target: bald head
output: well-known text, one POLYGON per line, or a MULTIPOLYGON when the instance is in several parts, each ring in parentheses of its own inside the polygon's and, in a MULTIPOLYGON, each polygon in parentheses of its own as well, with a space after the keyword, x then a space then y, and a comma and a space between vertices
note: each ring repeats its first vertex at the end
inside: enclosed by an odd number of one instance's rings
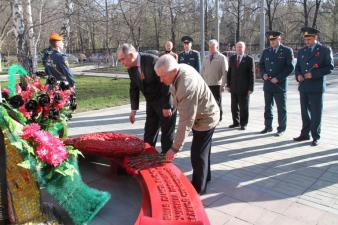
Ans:
POLYGON ((240 41, 238 43, 237 41, 235 48, 236 46, 236 54, 239 55, 243 55, 245 52, 245 48, 246 46, 244 42, 240 41))
POLYGON ((171 41, 167 41, 165 44, 165 47, 166 51, 171 51, 173 48, 173 43, 171 41))

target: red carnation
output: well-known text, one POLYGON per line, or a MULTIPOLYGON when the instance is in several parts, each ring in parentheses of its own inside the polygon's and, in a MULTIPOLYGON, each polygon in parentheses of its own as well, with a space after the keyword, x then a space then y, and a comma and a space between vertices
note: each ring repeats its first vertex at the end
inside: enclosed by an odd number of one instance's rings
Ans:
POLYGON ((319 65, 318 64, 314 64, 313 67, 315 69, 319 68, 319 65))

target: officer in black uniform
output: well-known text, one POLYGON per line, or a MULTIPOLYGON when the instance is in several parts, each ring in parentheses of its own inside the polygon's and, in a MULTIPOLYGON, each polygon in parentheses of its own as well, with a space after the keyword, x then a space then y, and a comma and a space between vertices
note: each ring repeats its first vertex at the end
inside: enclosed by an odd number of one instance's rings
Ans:
POLYGON ((75 85, 75 82, 74 77, 69 67, 69 66, 66 55, 61 53, 63 49, 63 37, 56 33, 52 33, 49 38, 50 46, 50 47, 44 50, 44 54, 42 59, 46 74, 50 76, 54 76, 58 81, 66 81, 71 87, 75 85))
POLYGON ((334 68, 332 52, 330 48, 322 45, 318 40, 319 30, 309 27, 303 27, 301 30, 304 36, 304 42, 306 46, 299 50, 298 54, 296 67, 295 71, 296 79, 299 83, 300 100, 302 120, 302 128, 301 133, 298 137, 294 138, 294 141, 302 141, 310 139, 309 132, 313 139, 311 145, 316 147, 319 143, 321 127, 321 121, 323 106, 323 94, 326 88, 326 80, 325 76, 331 74, 334 68))
POLYGON ((286 128, 287 118, 286 102, 287 82, 287 77, 292 73, 294 69, 293 60, 293 53, 292 49, 288 47, 281 44, 281 37, 282 33, 278 31, 269 31, 266 33, 270 42, 270 47, 266 48, 263 52, 260 61, 259 65, 260 69, 260 73, 264 81, 264 85, 263 90, 264 90, 265 106, 264 119, 265 117, 265 128, 260 132, 263 134, 272 131, 272 125, 273 117, 272 110, 273 102, 274 100, 277 106, 278 116, 278 125, 277 132, 274 136, 280 136, 284 134, 286 128))
POLYGON ((181 40, 183 43, 184 47, 184 51, 180 53, 178 59, 178 63, 184 63, 189 65, 193 67, 199 72, 200 72, 201 66, 200 55, 198 51, 192 50, 192 45, 193 39, 189 36, 183 36, 181 40))

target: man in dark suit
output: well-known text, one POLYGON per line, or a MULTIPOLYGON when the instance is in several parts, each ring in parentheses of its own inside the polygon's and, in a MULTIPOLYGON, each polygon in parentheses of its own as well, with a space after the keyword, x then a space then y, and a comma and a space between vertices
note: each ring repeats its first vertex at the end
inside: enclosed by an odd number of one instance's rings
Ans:
POLYGON ((294 69, 293 60, 293 53, 292 49, 288 47, 281 44, 281 37, 282 33, 278 31, 269 31, 266 33, 270 42, 270 47, 264 50, 260 59, 259 65, 260 69, 260 73, 264 81, 264 85, 263 90, 264 90, 265 108, 264 116, 265 120, 265 128, 261 131, 262 135, 268 132, 272 132, 272 125, 273 117, 272 110, 273 102, 274 100, 277 106, 278 118, 278 123, 277 132, 275 135, 276 137, 283 135, 286 129, 287 119, 286 99, 287 85, 287 77, 292 73, 294 69))
POLYGON ((138 53, 132 45, 128 44, 123 44, 117 51, 118 60, 128 69, 128 73, 131 81, 130 84, 130 90, 131 112, 129 118, 131 123, 134 123, 136 112, 139 108, 139 93, 142 92, 146 100, 146 118, 144 136, 144 141, 155 147, 159 132, 159 128, 161 128, 161 141, 162 153, 166 153, 173 143, 174 134, 176 119, 176 110, 173 106, 172 99, 168 86, 160 82, 159 78, 154 71, 154 66, 159 57, 149 54, 138 53))
POLYGON ((201 66, 200 55, 198 51, 192 50, 192 45, 193 39, 189 36, 183 36, 181 40, 183 43, 184 51, 179 54, 178 59, 178 63, 184 63, 189 65, 195 68, 197 72, 201 73, 200 72, 201 66))
POLYGON ((325 76, 330 74, 334 68, 333 58, 331 49, 318 42, 318 38, 319 30, 308 27, 301 28, 304 36, 304 42, 306 46, 299 50, 297 58, 297 62, 295 71, 296 79, 299 83, 299 87, 302 121, 302 128, 300 136, 293 139, 296 141, 302 141, 310 139, 309 135, 310 131, 313 139, 311 146, 317 146, 320 138, 322 112, 323 106, 323 94, 326 88, 326 81, 325 76))
POLYGON ((245 54, 245 42, 238 42, 236 45, 236 55, 232 55, 229 60, 229 69, 227 75, 227 86, 228 90, 231 94, 231 107, 233 122, 234 123, 228 127, 233 128, 240 126, 241 130, 245 130, 248 123, 249 111, 249 98, 254 88, 255 71, 254 66, 253 58, 245 54))

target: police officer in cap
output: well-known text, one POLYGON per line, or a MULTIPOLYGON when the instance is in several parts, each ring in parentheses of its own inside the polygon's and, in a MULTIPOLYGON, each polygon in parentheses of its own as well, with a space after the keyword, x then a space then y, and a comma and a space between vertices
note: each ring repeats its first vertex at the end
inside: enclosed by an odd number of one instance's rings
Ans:
POLYGON ((44 54, 42 59, 46 74, 50 76, 54 76, 58 81, 66 81, 68 82, 70 86, 74 86, 75 82, 74 77, 69 67, 67 60, 66 55, 61 53, 64 47, 63 38, 63 37, 56 33, 52 33, 49 38, 50 46, 50 47, 44 50, 44 54))
POLYGON ((192 50, 192 45, 193 39, 189 36, 183 36, 181 40, 183 43, 184 47, 184 51, 179 54, 178 61, 180 63, 184 63, 189 65, 193 67, 199 72, 200 72, 201 64, 200 59, 200 55, 198 51, 192 50))
POLYGON ((319 143, 321 127, 321 121, 323 105, 323 93, 325 92, 326 84, 325 76, 329 74, 333 71, 334 67, 332 52, 330 48, 322 45, 318 40, 318 35, 320 31, 316 29, 308 27, 303 27, 301 31, 304 37, 304 42, 306 46, 299 50, 298 54, 296 67, 295 71, 296 79, 299 83, 299 87, 302 122, 302 129, 300 135, 293 140, 296 141, 304 141, 310 139, 309 133, 311 132, 312 140, 311 146, 317 146, 319 143))
POLYGON ((286 100, 287 84, 287 77, 292 73, 294 69, 293 60, 293 53, 292 49, 286 46, 281 43, 281 37, 282 33, 278 31, 269 31, 266 33, 270 43, 270 47, 266 48, 263 52, 259 62, 260 72, 261 76, 264 81, 264 85, 263 90, 264 90, 265 106, 264 118, 265 120, 265 127, 260 133, 265 134, 263 133, 272 132, 272 122, 273 120, 272 107, 275 101, 277 107, 278 117, 278 123, 277 132, 274 136, 280 136, 284 134, 286 128, 287 118, 286 100))

